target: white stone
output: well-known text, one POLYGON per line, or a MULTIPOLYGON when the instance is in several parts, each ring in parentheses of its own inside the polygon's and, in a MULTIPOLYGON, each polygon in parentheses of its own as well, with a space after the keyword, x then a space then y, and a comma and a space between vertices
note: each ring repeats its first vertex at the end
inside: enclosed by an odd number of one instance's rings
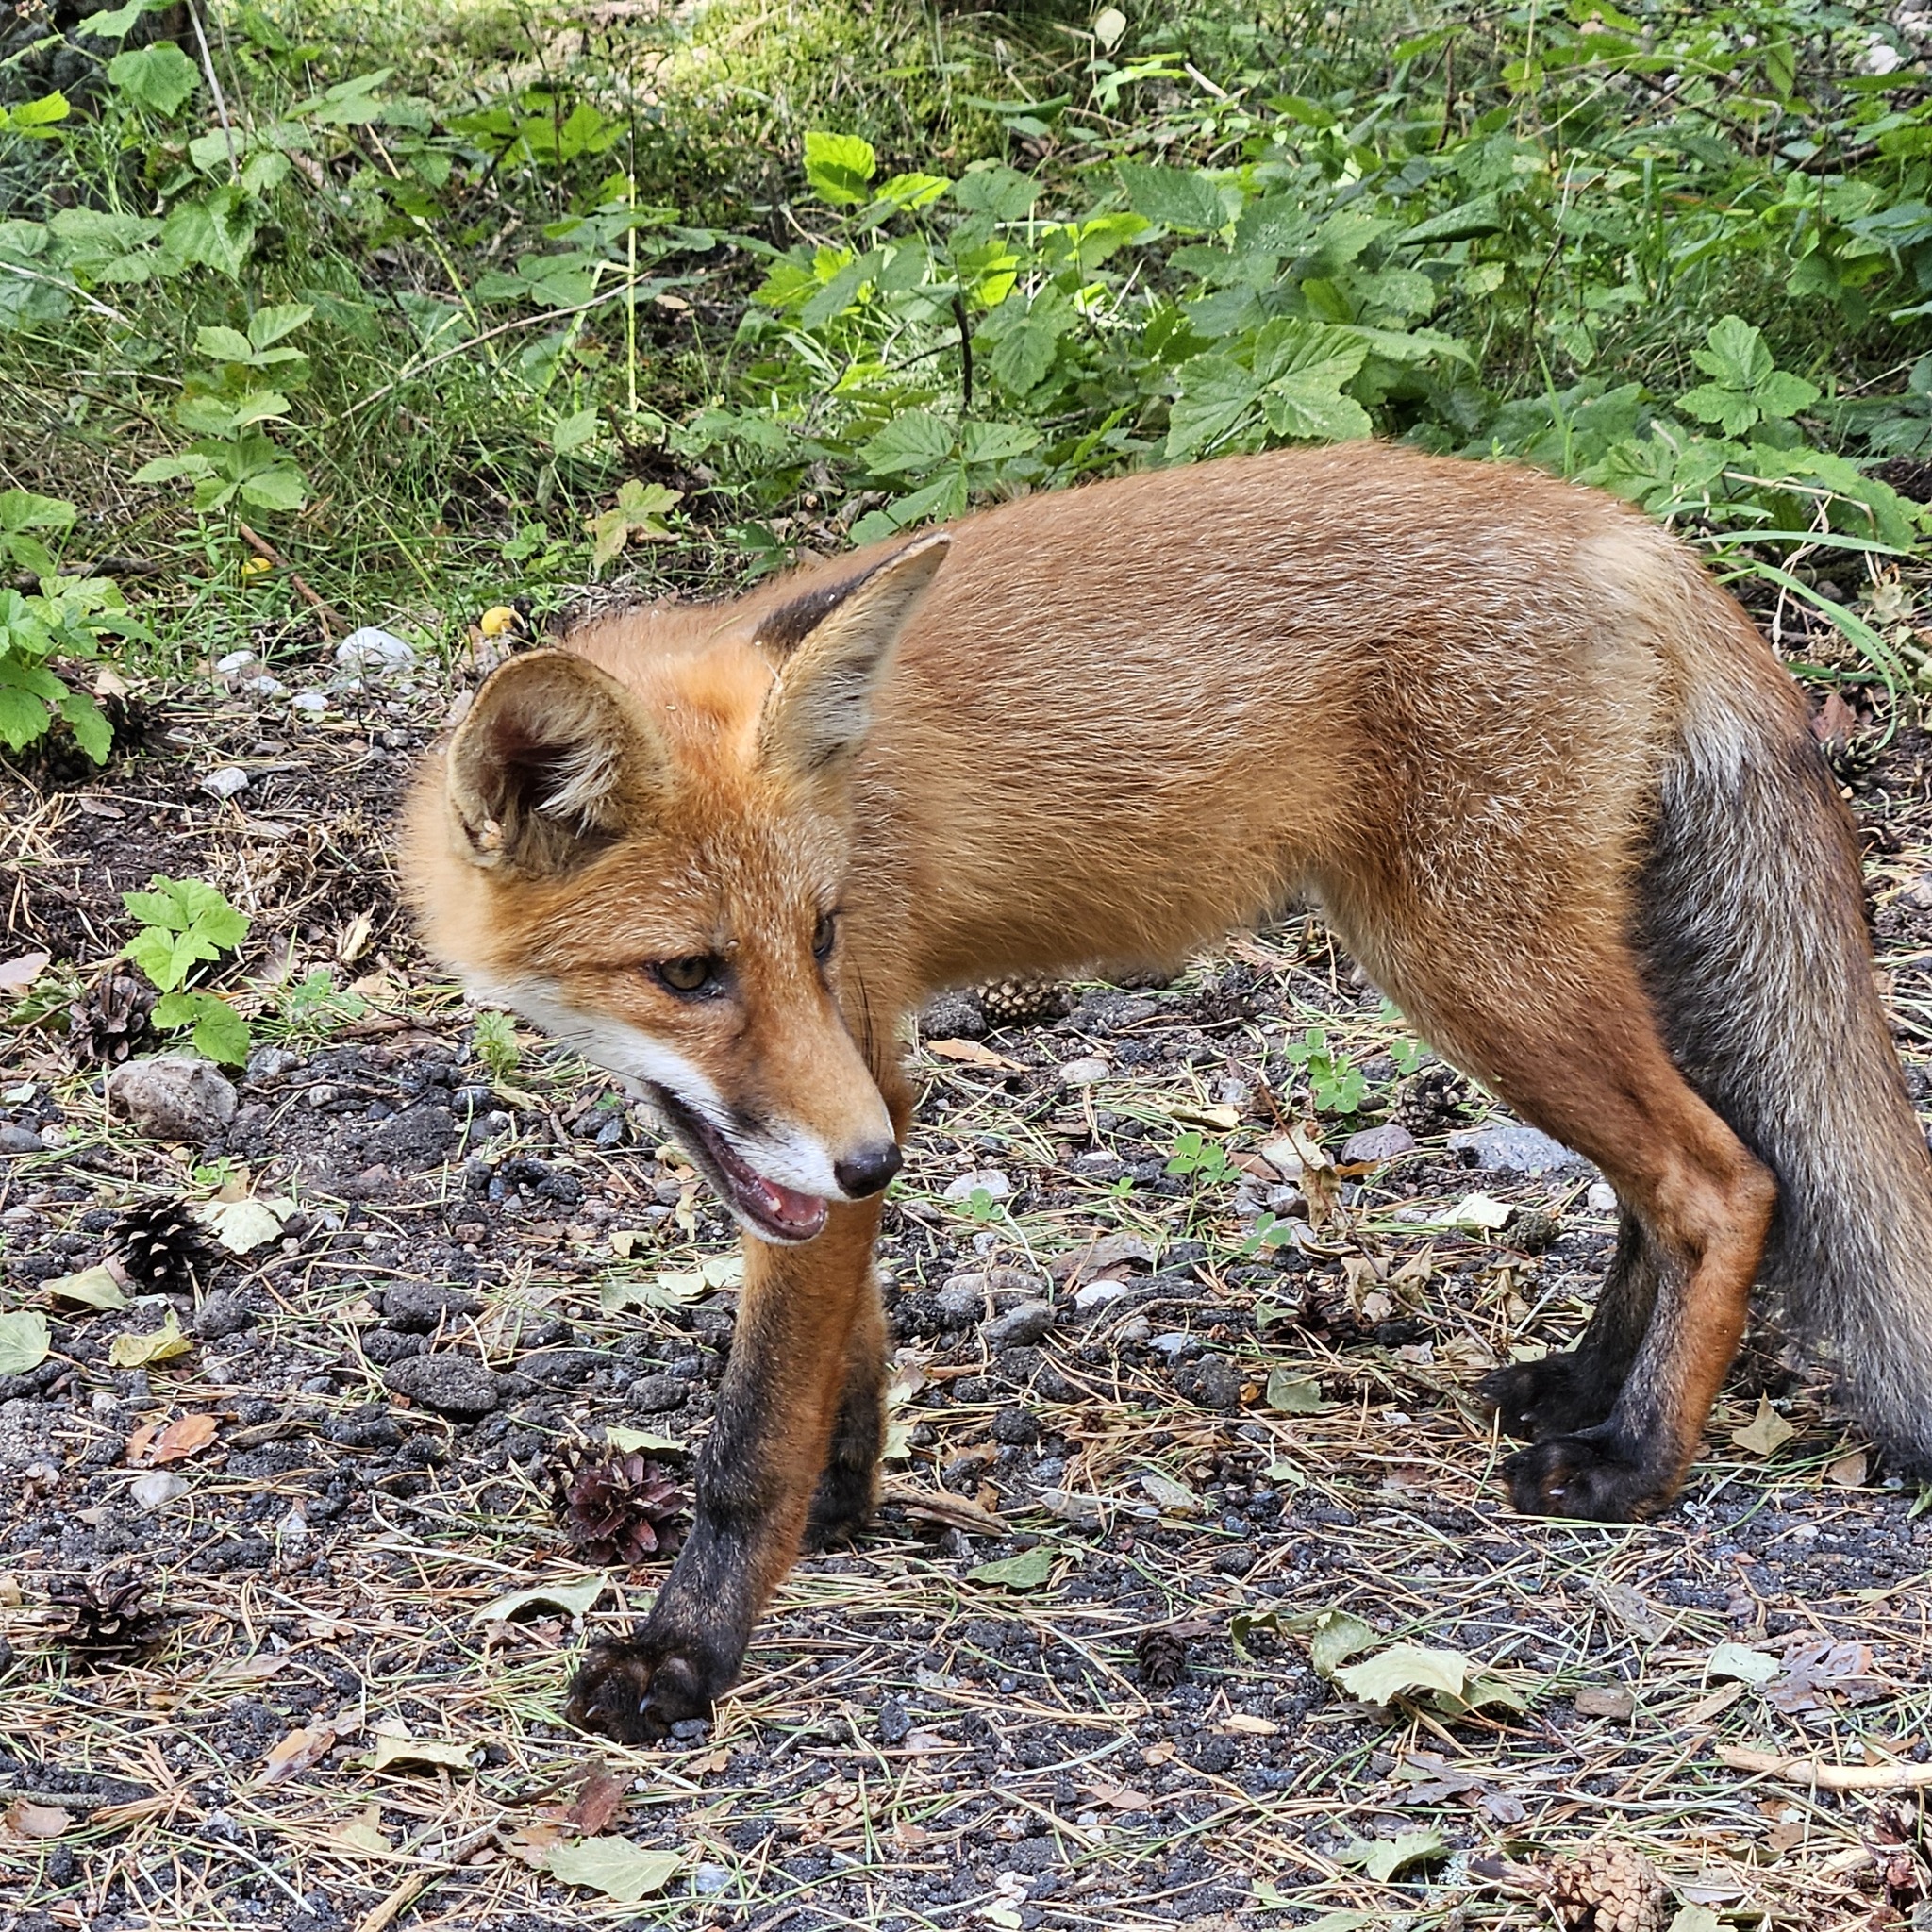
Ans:
POLYGON ((1591 1185, 1586 1192, 1586 1203, 1590 1209, 1597 1213, 1607 1214, 1616 1213, 1619 1204, 1615 1191, 1608 1183, 1600 1181, 1591 1185))
POLYGON ((975 1170, 960 1175, 947 1185, 943 1191, 943 1199, 956 1203, 967 1201, 976 1192, 983 1191, 991 1200, 999 1201, 1008 1198, 1011 1192, 1010 1180, 1005 1173, 996 1169, 975 1170))
POLYGON ((1061 1084, 1070 1087, 1092 1086, 1113 1078, 1112 1070, 1106 1061, 1092 1056, 1074 1059, 1060 1066, 1058 1071, 1061 1084))
POLYGON ((1130 1285, 1124 1281, 1113 1278, 1102 1277, 1088 1282, 1074 1293, 1074 1306, 1080 1312, 1088 1313, 1107 1306, 1130 1292, 1130 1285))
POLYGON ((320 717, 328 708, 329 699, 325 691, 311 689, 296 692, 291 700, 291 709, 308 717, 320 717))
POLYGON ((204 775, 199 782, 201 789, 223 800, 233 798, 247 789, 250 781, 247 772, 239 767, 230 766, 217 769, 204 775))
POLYGON ((381 677, 413 670, 417 660, 415 649, 404 640, 375 626, 363 626, 347 637, 336 647, 335 661, 342 670, 358 675, 381 677))
POLYGON ((261 660, 253 650, 242 649, 228 654, 217 660, 213 668, 217 676, 228 681, 242 677, 260 665, 261 660))
POLYGON ((152 1512, 160 1509, 188 1492, 190 1485, 186 1478, 171 1472, 155 1472, 140 1476, 131 1484, 129 1493, 137 1505, 144 1511, 152 1512))

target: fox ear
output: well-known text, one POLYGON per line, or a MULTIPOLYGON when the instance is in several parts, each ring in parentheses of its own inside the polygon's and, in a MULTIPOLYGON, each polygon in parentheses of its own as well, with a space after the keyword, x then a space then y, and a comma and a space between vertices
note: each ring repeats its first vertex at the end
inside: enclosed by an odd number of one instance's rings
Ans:
POLYGON ((650 761, 650 750, 632 719, 624 688, 610 675, 581 658, 558 650, 541 650, 510 659, 485 681, 448 748, 445 766, 448 803, 457 834, 477 866, 539 876, 573 871, 618 836, 640 773, 650 761))
POLYGON ((755 636, 768 649, 791 651, 765 703, 759 732, 760 763, 806 778, 837 770, 859 751, 870 725, 873 700, 890 667, 895 646, 915 608, 949 551, 951 538, 935 532, 848 580, 811 591, 766 615, 755 636))

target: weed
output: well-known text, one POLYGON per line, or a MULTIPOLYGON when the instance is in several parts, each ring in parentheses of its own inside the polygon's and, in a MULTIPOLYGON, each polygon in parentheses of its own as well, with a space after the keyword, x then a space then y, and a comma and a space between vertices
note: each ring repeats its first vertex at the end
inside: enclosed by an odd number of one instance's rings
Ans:
POLYGON ((247 1024, 227 1000, 216 993, 186 984, 198 967, 240 947, 250 924, 215 887, 197 880, 176 880, 156 874, 145 891, 123 892, 123 904, 142 926, 125 949, 125 956, 161 993, 149 1020, 160 1031, 189 1031, 194 1048, 209 1058, 231 1065, 245 1061, 251 1041, 247 1024))

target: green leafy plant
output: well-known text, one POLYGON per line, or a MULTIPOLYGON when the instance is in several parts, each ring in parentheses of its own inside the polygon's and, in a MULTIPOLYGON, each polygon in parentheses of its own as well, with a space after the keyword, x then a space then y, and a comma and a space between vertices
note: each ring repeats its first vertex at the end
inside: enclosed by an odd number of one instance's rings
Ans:
POLYGON ((1226 1183, 1240 1173, 1220 1141, 1208 1139, 1197 1130, 1188 1129, 1177 1136, 1164 1169, 1168 1174, 1193 1177, 1201 1186, 1213 1187, 1226 1183))
POLYGON ((478 1014, 473 1030, 472 1050, 495 1081, 505 1081, 518 1069, 522 1055, 512 1017, 503 1011, 488 1010, 478 1014))
POLYGON ((37 530, 66 529, 73 518, 72 506, 20 491, 0 491, 0 559, 40 574, 38 591, 0 587, 0 743, 16 752, 44 737, 58 720, 65 722, 81 749, 97 764, 106 764, 112 746, 112 727, 92 697, 75 689, 53 668, 60 659, 86 660, 98 657, 103 635, 138 633, 118 587, 108 579, 58 577, 37 530))
POLYGON ((1305 1069, 1308 1080, 1310 1100, 1317 1112, 1342 1115, 1357 1112, 1368 1091, 1366 1077, 1340 1048, 1331 1046, 1324 1028, 1308 1028, 1300 1040, 1288 1042, 1282 1050, 1287 1058, 1305 1069))
POLYGON ((369 1011, 369 1002, 352 990, 337 987, 333 973, 326 966, 315 968, 282 989, 276 1004, 275 1028, 288 1040, 323 1041, 342 1026, 364 1017, 369 1011))
POLYGON ((247 1024, 225 997, 188 983, 197 968, 239 948, 249 930, 249 919, 233 908, 217 888, 198 880, 176 880, 156 874, 145 891, 123 892, 124 907, 142 925, 124 950, 128 958, 162 994, 152 1011, 152 1024, 163 1031, 189 1030, 193 1046, 208 1058, 229 1065, 245 1061, 251 1041, 247 1024))

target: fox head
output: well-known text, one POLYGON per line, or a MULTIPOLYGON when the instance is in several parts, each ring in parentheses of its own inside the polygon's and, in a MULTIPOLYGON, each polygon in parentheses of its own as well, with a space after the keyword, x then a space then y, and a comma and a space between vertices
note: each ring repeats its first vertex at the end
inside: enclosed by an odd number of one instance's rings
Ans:
POLYGON ((511 659, 489 676, 450 741, 425 769, 412 802, 404 863, 431 946, 477 991, 509 1006, 653 1102, 742 1226, 767 1241, 806 1241, 824 1226, 829 1203, 880 1191, 901 1163, 888 1109, 841 1012, 841 896, 851 858, 851 778, 900 634, 948 549, 939 534, 771 611, 754 631, 710 613, 680 613, 685 635, 632 649, 620 678, 570 650, 543 649, 511 659))

